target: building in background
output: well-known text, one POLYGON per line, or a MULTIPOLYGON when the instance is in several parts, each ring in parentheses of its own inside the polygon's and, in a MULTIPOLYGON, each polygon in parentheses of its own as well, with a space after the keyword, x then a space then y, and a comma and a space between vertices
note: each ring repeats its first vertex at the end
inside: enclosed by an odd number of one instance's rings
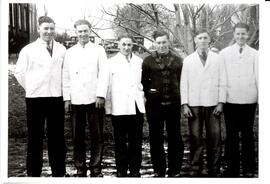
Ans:
POLYGON ((9 6, 9 20, 8 24, 9 30, 9 55, 12 54, 17 54, 22 48, 23 47, 37 38, 38 34, 37 33, 37 11, 36 6, 35 4, 21 3, 10 3, 9 6))

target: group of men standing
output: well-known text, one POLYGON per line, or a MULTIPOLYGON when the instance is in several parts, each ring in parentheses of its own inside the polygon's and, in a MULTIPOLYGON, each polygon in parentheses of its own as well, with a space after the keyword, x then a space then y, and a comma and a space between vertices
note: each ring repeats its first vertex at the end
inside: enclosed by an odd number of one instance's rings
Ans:
POLYGON ((227 162, 226 177, 239 177, 241 164, 244 177, 253 177, 256 169, 255 154, 253 135, 253 126, 258 97, 258 52, 246 45, 249 29, 245 23, 237 23, 234 28, 234 34, 235 44, 224 49, 219 53, 213 52, 209 47, 211 39, 207 30, 201 30, 197 32, 194 38, 196 50, 182 61, 180 57, 170 50, 169 34, 161 30, 154 31, 153 36, 156 50, 144 60, 132 53, 133 40, 132 36, 125 34, 119 36, 119 52, 108 60, 104 48, 90 42, 91 24, 86 20, 77 20, 74 25, 79 42, 68 50, 54 40, 55 24, 51 17, 43 16, 38 19, 39 38, 22 49, 16 65, 15 76, 26 92, 27 127, 28 131, 27 164, 27 176, 40 176, 42 169, 42 160, 44 131, 45 127, 48 140, 49 161, 53 176, 66 176, 65 163, 66 151, 64 133, 64 109, 71 112, 72 118, 72 128, 74 164, 77 170, 77 176, 86 177, 89 167, 91 177, 102 177, 102 160, 104 144, 103 135, 104 112, 111 115, 115 145, 115 159, 117 172, 116 177, 141 177, 140 171, 142 160, 142 142, 144 115, 145 112, 149 127, 150 149, 151 159, 155 177, 180 177, 184 148, 181 133, 181 105, 184 116, 188 118, 191 177, 200 177, 203 167, 203 129, 205 125, 208 177, 220 177, 221 134, 220 116, 224 110, 226 129, 225 155, 227 162), (89 166, 86 165, 85 131, 88 122, 90 130, 90 146, 91 156, 89 166), (166 127, 168 147, 166 155, 164 148, 164 126, 166 127), (240 139, 242 146, 239 150, 240 139), (238 133, 241 132, 241 140, 238 133))

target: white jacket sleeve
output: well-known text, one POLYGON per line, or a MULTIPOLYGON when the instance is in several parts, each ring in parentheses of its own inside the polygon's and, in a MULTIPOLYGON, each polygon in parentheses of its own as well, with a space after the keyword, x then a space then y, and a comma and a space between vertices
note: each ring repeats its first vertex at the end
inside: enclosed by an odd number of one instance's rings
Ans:
POLYGON ((62 80, 63 92, 63 97, 64 101, 66 101, 71 100, 70 87, 70 79, 69 62, 69 58, 68 53, 66 53, 63 66, 62 80))
POLYGON ((254 60, 254 66, 255 78, 256 82, 257 90, 259 90, 259 78, 258 71, 259 73, 258 69, 259 71, 258 57, 258 51, 256 51, 256 54, 254 60))
POLYGON ((109 80, 109 67, 107 61, 107 57, 104 49, 102 47, 100 50, 98 64, 98 80, 96 96, 106 98, 107 90, 108 90, 109 80))
POLYGON ((181 99, 181 103, 182 105, 184 104, 188 104, 188 66, 187 61, 188 60, 184 59, 181 75, 180 86, 181 99))
POLYGON ((218 60, 219 64, 219 82, 218 80, 219 84, 218 84, 219 86, 218 88, 219 92, 219 97, 218 102, 225 103, 226 103, 226 97, 227 85, 227 81, 225 65, 224 61, 220 55, 219 56, 219 62, 218 60))
POLYGON ((23 48, 19 54, 19 59, 18 57, 17 63, 15 69, 14 75, 16 78, 19 84, 25 89, 26 85, 25 84, 25 77, 29 61, 28 62, 28 58, 29 60, 27 52, 25 48, 23 48))

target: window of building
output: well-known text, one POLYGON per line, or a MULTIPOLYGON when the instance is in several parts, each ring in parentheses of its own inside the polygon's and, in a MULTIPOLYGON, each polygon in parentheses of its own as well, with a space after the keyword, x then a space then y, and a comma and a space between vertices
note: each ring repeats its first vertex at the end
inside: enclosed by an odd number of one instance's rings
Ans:
POLYGON ((27 19, 28 21, 27 14, 27 7, 26 5, 23 9, 23 22, 24 24, 23 28, 24 26, 24 31, 28 31, 27 26, 27 19))
POLYGON ((11 4, 11 9, 12 23, 12 28, 15 27, 15 18, 16 14, 15 13, 14 4, 11 4))
POLYGON ((22 20, 21 11, 21 5, 19 4, 17 8, 18 8, 18 27, 20 31, 22 28, 22 23, 21 18, 22 20))

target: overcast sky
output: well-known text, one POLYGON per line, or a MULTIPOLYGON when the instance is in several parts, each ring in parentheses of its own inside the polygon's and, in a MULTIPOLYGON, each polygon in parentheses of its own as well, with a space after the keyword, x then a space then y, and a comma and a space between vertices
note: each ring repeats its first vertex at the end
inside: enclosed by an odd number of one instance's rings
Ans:
MULTIPOLYGON (((84 17, 88 20, 89 20, 93 27, 104 29, 105 28, 109 28, 111 23, 107 20, 111 20, 113 19, 109 16, 102 13, 102 7, 106 8, 106 10, 111 8, 116 5, 108 3, 104 4, 99 4, 87 3, 89 4, 81 3, 75 3, 72 1, 73 3, 67 3, 63 4, 59 3, 56 4, 51 2, 45 3, 39 3, 35 4, 37 5, 38 16, 44 15, 45 9, 47 9, 48 15, 54 19, 56 23, 56 27, 58 32, 63 32, 66 30, 65 29, 69 31, 74 30, 73 26, 75 21, 79 19, 83 19, 84 17)), ((113 30, 109 29, 105 29, 107 30, 96 30, 101 37, 104 38, 113 38, 114 36, 113 30)))
MULTIPOLYGON (((79 19, 85 18, 90 21, 91 24, 96 28, 103 29, 101 30, 94 29, 101 37, 106 39, 110 38, 114 38, 114 33, 112 29, 108 29, 111 25, 110 21, 112 21, 112 17, 103 13, 101 9, 105 7, 106 11, 114 10, 116 5, 124 5, 124 3, 120 4, 115 2, 99 3, 98 4, 99 0, 91 1, 80 3, 75 3, 75 1, 66 1, 70 3, 58 3, 50 1, 45 3, 36 3, 38 11, 38 16, 44 15, 44 9, 47 9, 49 17, 50 16, 55 20, 58 33, 59 32, 63 32, 67 29, 70 30, 74 30, 73 26, 75 21, 79 19)), ((173 9, 173 3, 163 3, 168 9, 173 9)))

